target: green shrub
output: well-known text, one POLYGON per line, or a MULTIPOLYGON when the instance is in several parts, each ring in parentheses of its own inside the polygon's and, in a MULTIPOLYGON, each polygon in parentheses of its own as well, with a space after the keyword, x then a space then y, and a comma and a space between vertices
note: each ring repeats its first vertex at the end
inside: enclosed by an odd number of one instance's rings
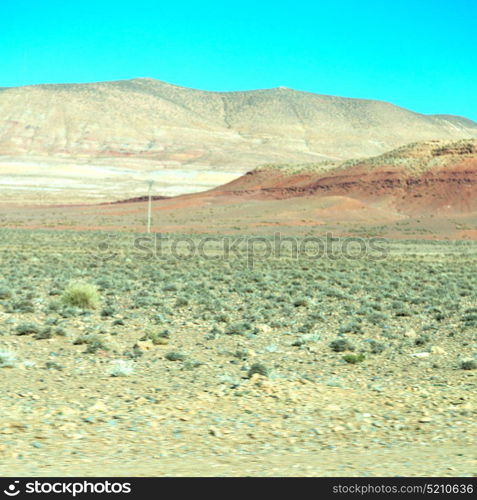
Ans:
POLYGON ((37 333, 34 337, 35 339, 40 340, 45 339, 49 339, 53 337, 53 334, 51 326, 47 326, 37 333))
POLYGON ((349 351, 353 351, 354 350, 354 346, 346 339, 342 338, 332 341, 329 345, 329 347, 335 352, 343 352, 349 350, 349 351))
POLYGON ((105 351, 109 350, 108 346, 101 340, 96 339, 92 340, 92 339, 87 342, 87 346, 84 352, 86 354, 93 354, 100 350, 104 350, 105 351))
POLYGON ((418 346, 422 346, 429 342, 429 336, 427 335, 421 335, 415 339, 415 345, 418 346))
POLYGON ((72 282, 67 287, 63 293, 62 298, 63 303, 69 306, 78 307, 84 309, 95 309, 99 304, 100 300, 97 288, 93 285, 83 282, 72 282))
POLYGON ((16 326, 15 330, 17 335, 19 335, 38 334, 40 330, 39 326, 33 323, 23 323, 16 326))
POLYGON ((294 307, 306 307, 309 305, 309 301, 306 297, 302 297, 297 299, 293 302, 294 307))
POLYGON ((186 358, 187 357, 183 354, 178 352, 168 352, 165 356, 166 359, 170 361, 184 361, 186 358))
POLYGON ((473 370, 477 369, 477 360, 470 358, 469 359, 465 359, 461 361, 460 366, 461 369, 466 370, 473 370))
POLYGON ((145 341, 149 340, 155 345, 166 345, 168 342, 169 337, 170 339, 170 334, 168 330, 164 330, 160 332, 158 332, 150 330, 146 330, 146 331, 143 337, 141 337, 140 341, 145 341))
POLYGON ((248 378, 251 378, 254 374, 258 374, 265 377, 269 377, 270 371, 264 364, 260 363, 254 363, 250 368, 248 372, 248 378))
POLYGON ((251 324, 247 322, 238 322, 229 325, 226 329, 224 334, 231 335, 245 335, 249 334, 254 335, 258 333, 258 329, 251 324))
POLYGON ((188 305, 189 303, 188 299, 184 297, 178 297, 175 304, 176 307, 184 307, 188 305))
POLYGON ((370 352, 373 354, 378 354, 382 353, 385 349, 386 347, 384 343, 379 342, 375 340, 371 340, 370 345, 370 352))
POLYGON ((105 318, 113 316, 116 312, 116 311, 113 307, 110 306, 104 307, 101 312, 101 317, 105 318))
POLYGON ((365 357, 364 354, 360 353, 361 354, 350 354, 344 355, 342 359, 348 363, 353 364, 359 363, 363 361, 364 361, 365 357))

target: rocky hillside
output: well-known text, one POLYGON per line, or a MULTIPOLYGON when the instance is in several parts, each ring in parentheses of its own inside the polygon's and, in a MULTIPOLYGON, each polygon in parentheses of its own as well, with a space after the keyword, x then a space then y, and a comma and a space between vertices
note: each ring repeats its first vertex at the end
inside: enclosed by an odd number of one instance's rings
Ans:
POLYGON ((344 196, 375 204, 405 213, 424 213, 436 210, 450 212, 469 212, 477 210, 477 139, 452 142, 432 141, 412 144, 373 158, 347 161, 340 163, 321 163, 296 166, 284 165, 269 165, 251 172, 240 178, 215 190, 218 194, 246 196, 261 199, 278 199, 307 196, 344 196))

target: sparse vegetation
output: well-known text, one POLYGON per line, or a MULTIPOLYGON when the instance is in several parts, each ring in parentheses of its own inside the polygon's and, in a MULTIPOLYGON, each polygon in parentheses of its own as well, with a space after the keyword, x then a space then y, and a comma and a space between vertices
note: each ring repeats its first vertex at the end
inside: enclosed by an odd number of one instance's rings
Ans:
MULTIPOLYGON (((98 434, 122 444, 143 439, 158 455, 166 447, 192 445, 202 454, 210 450, 211 440, 220 439, 221 450, 255 452, 260 442, 282 449, 317 450, 325 442, 331 446, 373 446, 370 436, 382 442, 415 443, 416 432, 425 432, 429 442, 454 445, 456 420, 463 440, 468 448, 475 420, 470 406, 474 390, 477 283, 477 245, 470 242, 389 242, 386 260, 293 258, 286 250, 280 258, 255 259, 253 268, 242 255, 219 259, 196 256, 181 260, 165 251, 157 261, 143 259, 118 249, 126 247, 131 235, 118 235, 114 258, 100 263, 89 249, 95 236, 88 233, 54 233, 5 231, 4 244, 0 251, 3 267, 2 279, 10 292, 0 302, 2 329, 0 340, 0 367, 6 384, 0 426, 8 428, 14 414, 29 426, 18 435, 21 452, 27 454, 39 421, 52 443, 69 436, 98 434), (91 283, 102 293, 94 308, 51 298, 52 289, 61 294, 72 283, 91 283), (422 430, 416 430, 424 410, 433 418, 433 424, 422 430), (240 446, 227 440, 230 435, 240 438, 240 446), (31 260, 31 244, 36 247, 36 262, 31 260), (23 449, 21 436, 29 436, 23 449), (153 444, 160 432, 160 445, 153 444), (13 349, 21 361, 12 358, 13 349)), ((209 245, 212 254, 219 248, 209 245)))
POLYGON ((461 361, 460 365, 461 369, 466 370, 473 370, 477 369, 477 360, 472 358, 468 358, 470 359, 465 359, 461 361))
POLYGON ((22 323, 16 326, 15 331, 17 335, 22 335, 37 334, 41 331, 40 330, 39 326, 33 323, 22 323))

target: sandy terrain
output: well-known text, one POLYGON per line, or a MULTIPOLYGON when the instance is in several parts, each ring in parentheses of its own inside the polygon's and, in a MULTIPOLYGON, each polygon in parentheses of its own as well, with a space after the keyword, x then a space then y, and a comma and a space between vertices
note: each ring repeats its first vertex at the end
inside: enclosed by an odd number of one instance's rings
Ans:
POLYGON ((216 171, 198 166, 192 169, 164 168, 157 164, 146 162, 133 163, 127 166, 109 165, 105 162, 76 162, 66 159, 38 159, 27 161, 23 161, 13 158, 0 157, 0 197, 2 201, 19 205, 31 203, 43 205, 59 203, 93 203, 119 200, 144 195, 147 191, 146 180, 154 180, 154 195, 170 196, 207 190, 230 181, 240 176, 240 172, 224 171, 216 171))
POLYGON ((92 233, 1 230, 0 337, 0 474, 5 475, 62 475, 385 476, 471 476, 476 474, 476 301, 475 244, 408 242, 388 244, 385 259, 373 260, 371 253, 354 260, 336 253, 334 258, 283 255, 264 258, 257 254, 253 264, 240 254, 224 258, 219 247, 210 247, 207 255, 181 258, 169 247, 148 259, 134 244, 134 234, 115 234, 104 247, 104 235, 92 233), (95 309, 81 308, 62 301, 69 282, 80 279, 97 287, 99 302, 95 309))

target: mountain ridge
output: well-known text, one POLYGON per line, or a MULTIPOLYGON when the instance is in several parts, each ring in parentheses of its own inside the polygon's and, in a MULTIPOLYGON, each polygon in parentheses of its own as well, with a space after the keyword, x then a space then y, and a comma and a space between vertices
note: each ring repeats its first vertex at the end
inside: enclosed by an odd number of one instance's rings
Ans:
POLYGON ((465 117, 441 114, 425 115, 379 100, 359 99, 317 94, 279 87, 268 89, 220 92, 187 88, 148 78, 104 82, 69 84, 49 84, 2 88, 0 94, 0 155, 26 158, 37 156, 80 159, 110 158, 112 162, 129 158, 153 160, 165 165, 187 168, 191 166, 207 166, 219 169, 233 166, 242 171, 270 162, 301 162, 321 159, 340 160, 379 154, 411 142, 434 139, 459 139, 477 137, 477 123, 465 117))

